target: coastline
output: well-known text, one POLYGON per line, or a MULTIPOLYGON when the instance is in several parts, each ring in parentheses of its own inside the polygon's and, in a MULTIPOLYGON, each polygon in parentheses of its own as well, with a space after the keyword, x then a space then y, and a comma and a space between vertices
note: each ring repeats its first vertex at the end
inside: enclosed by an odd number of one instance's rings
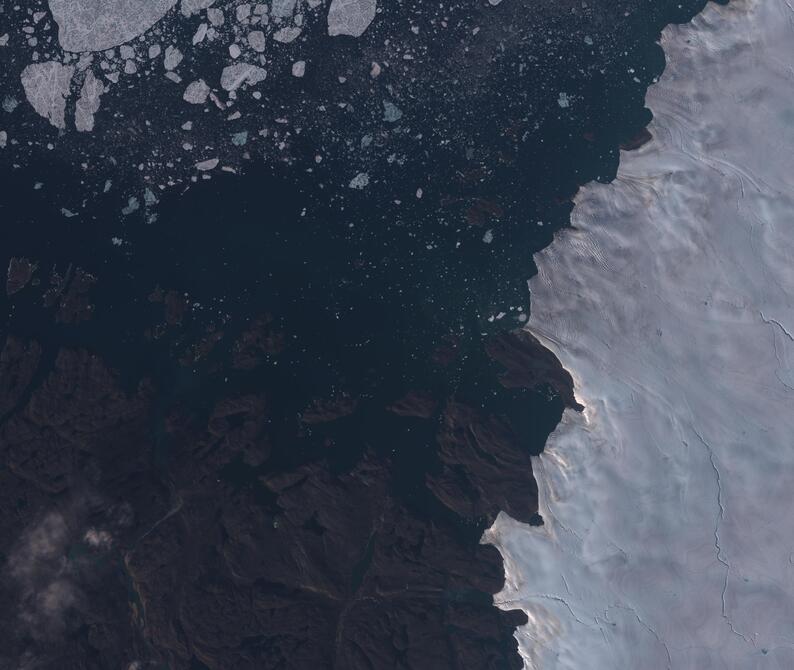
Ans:
POLYGON ((791 29, 789 5, 782 3, 733 2, 726 6, 711 4, 689 24, 665 28, 662 41, 668 64, 658 83, 649 89, 645 103, 653 112, 652 141, 623 157, 613 183, 588 185, 577 196, 570 229, 559 232, 553 244, 535 256, 539 274, 530 281, 532 308, 528 329, 556 355, 573 378, 577 400, 586 407, 581 416, 567 410, 543 453, 534 459, 544 526, 529 527, 502 514, 482 540, 498 547, 505 561, 506 587, 494 598, 498 607, 523 609, 531 622, 516 633, 526 668, 744 668, 791 664, 792 642, 778 622, 791 619, 794 572, 787 540, 793 528, 785 513, 792 460, 785 447, 793 426, 787 407, 792 393, 794 281, 786 265, 794 245, 789 223, 794 206, 785 138, 791 135, 783 90, 790 90, 792 58, 784 46, 791 29))

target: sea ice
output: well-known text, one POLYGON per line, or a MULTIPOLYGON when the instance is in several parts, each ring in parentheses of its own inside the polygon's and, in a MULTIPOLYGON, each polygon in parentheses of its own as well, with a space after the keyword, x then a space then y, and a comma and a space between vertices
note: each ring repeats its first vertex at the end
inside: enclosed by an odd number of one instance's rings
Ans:
POLYGON ((266 78, 266 72, 263 68, 247 63, 236 63, 223 69, 221 77, 221 86, 227 91, 233 91, 244 84, 253 85, 262 81, 266 78))
POLYGON ((203 80, 197 80, 188 85, 183 95, 184 100, 192 104, 204 104, 209 96, 210 88, 203 80))
POLYGON ((377 8, 377 0, 332 0, 327 19, 328 25, 328 32, 329 36, 346 35, 358 38, 364 33, 374 19, 377 8))
POLYGON ((38 114, 49 120, 51 124, 58 128, 65 128, 65 117, 66 103, 75 69, 72 65, 65 65, 55 61, 48 61, 41 63, 35 63, 27 66, 21 73, 21 81, 27 100, 38 114))
POLYGON ((160 20, 176 4, 176 0, 48 0, 51 12, 59 28, 59 42, 64 50, 73 52, 102 51, 129 41, 142 34, 160 20))
POLYGON ((93 130, 94 126, 94 116, 100 107, 100 98, 104 90, 103 84, 94 75, 91 70, 88 70, 75 109, 75 126, 78 131, 85 132, 89 132, 93 130))

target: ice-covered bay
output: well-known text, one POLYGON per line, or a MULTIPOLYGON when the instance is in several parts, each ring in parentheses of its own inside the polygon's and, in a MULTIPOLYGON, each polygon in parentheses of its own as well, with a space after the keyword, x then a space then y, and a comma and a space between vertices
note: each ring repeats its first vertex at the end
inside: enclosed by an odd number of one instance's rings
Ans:
POLYGON ((505 556, 507 582, 496 603, 529 612, 530 623, 517 632, 526 667, 548 670, 676 669, 735 670, 794 667, 794 11, 786 0, 737 0, 724 7, 711 4, 691 24, 666 28, 662 43, 669 61, 663 77, 648 93, 654 141, 623 157, 614 183, 587 186, 578 197, 571 227, 536 258, 540 273, 531 281, 532 313, 528 328, 549 346, 573 375, 584 414, 568 411, 536 463, 544 527, 528 527, 502 515, 483 538, 496 544, 505 556))

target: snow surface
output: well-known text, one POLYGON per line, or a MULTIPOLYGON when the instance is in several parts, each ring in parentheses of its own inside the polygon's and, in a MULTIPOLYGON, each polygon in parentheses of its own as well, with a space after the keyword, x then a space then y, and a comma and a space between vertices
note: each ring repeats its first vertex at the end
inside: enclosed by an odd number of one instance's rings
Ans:
POLYGON ((482 540, 496 544, 505 558, 506 585, 494 600, 505 609, 523 608, 531 620, 516 633, 526 667, 550 670, 677 669, 745 670, 794 667, 794 183, 794 12, 786 0, 734 0, 726 7, 711 4, 690 25, 668 27, 662 36, 668 64, 661 81, 649 90, 647 102, 655 117, 650 129, 655 139, 637 151, 623 155, 617 179, 609 185, 591 184, 578 196, 571 227, 535 258, 540 272, 531 282, 532 310, 528 328, 553 350, 573 376, 583 415, 567 410, 542 455, 535 460, 544 526, 530 528, 502 514, 482 540))

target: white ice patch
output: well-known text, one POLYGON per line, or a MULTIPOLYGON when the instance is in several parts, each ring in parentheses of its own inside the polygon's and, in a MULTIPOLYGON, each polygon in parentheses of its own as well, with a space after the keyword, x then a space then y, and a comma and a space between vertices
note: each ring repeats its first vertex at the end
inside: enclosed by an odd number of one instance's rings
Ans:
POLYGON ((332 0, 328 15, 328 32, 329 36, 346 35, 358 38, 365 32, 375 17, 377 6, 377 0, 332 0))
POLYGON ((64 50, 73 52, 100 51, 111 48, 131 40, 145 32, 161 19, 176 4, 176 0, 48 0, 51 11, 59 29, 59 41, 64 50))
POLYGON ((66 101, 70 91, 70 86, 75 67, 54 61, 28 65, 21 73, 21 80, 27 100, 38 114, 49 120, 52 125, 61 129, 65 128, 65 119, 66 101))
POLYGON ((540 272, 532 281, 531 331, 543 340, 572 374, 584 414, 567 411, 535 465, 544 526, 530 528, 502 514, 483 539, 497 544, 505 559, 506 585, 495 601, 503 608, 526 610, 530 623, 516 633, 526 667, 547 670, 744 670, 794 667, 794 522, 791 505, 794 482, 794 127, 791 99, 794 84, 794 16, 787 0, 736 0, 725 6, 711 4, 689 25, 668 27, 662 36, 668 64, 661 81, 648 92, 654 141, 623 157, 615 183, 588 185, 577 199, 571 227, 535 258, 540 272))

